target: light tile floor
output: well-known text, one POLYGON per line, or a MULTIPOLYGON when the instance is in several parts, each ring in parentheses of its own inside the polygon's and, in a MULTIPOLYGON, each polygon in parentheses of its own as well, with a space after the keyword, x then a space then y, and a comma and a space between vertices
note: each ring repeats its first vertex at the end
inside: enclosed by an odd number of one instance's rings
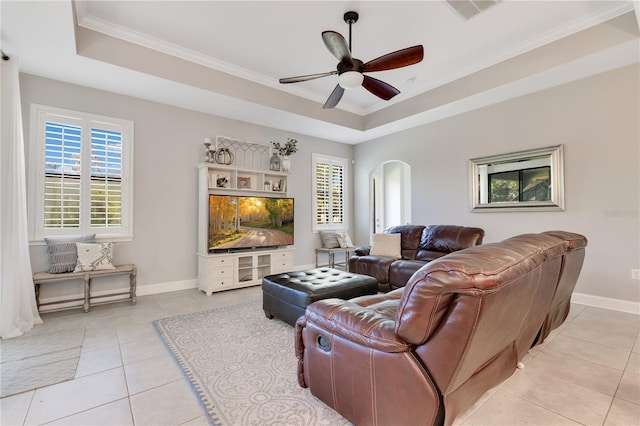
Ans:
MULTIPOLYGON (((0 425, 37 425, 41 424, 76 425, 207 425, 194 395, 151 325, 152 320, 261 298, 260 286, 214 294, 208 297, 195 289, 140 297, 136 306, 126 303, 98 306, 86 314, 78 310, 47 314, 43 314, 44 324, 35 327, 29 334, 46 333, 81 327, 85 327, 85 337, 75 379, 0 400, 0 425)), ((535 348, 526 356, 524 369, 518 371, 507 381, 485 394, 477 404, 455 421, 456 425, 513 425, 518 424, 541 425, 640 425, 640 316, 573 304, 568 320, 540 346, 535 348)))

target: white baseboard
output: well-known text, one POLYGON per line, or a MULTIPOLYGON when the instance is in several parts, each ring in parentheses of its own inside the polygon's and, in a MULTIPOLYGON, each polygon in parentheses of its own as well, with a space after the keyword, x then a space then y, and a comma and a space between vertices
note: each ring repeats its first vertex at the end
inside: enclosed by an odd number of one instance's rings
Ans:
MULTIPOLYGON (((572 303, 629 313, 640 315, 640 302, 635 302, 592 295, 581 293, 573 293, 572 298, 572 303)), ((197 288, 197 279, 142 285, 137 286, 136 296, 141 296, 197 288)), ((41 312, 68 307, 82 306, 82 301, 50 306, 41 306, 41 312)), ((41 303, 53 302, 73 298, 82 298, 83 294, 79 293, 75 295, 41 299, 41 303)), ((128 287, 122 287, 122 289, 91 292, 96 296, 116 292, 125 292, 129 290, 128 287)), ((303 265, 293 268, 297 271, 305 270, 314 268, 314 265, 303 265)), ((106 298, 101 301, 110 300, 106 298)))
POLYGON ((197 282, 196 278, 191 280, 187 280, 152 284, 137 286, 136 296, 141 296, 162 293, 190 289, 197 288, 197 282))
POLYGON ((571 302, 584 305, 595 307, 640 315, 640 302, 635 302, 592 295, 580 293, 573 293, 572 295, 571 302))

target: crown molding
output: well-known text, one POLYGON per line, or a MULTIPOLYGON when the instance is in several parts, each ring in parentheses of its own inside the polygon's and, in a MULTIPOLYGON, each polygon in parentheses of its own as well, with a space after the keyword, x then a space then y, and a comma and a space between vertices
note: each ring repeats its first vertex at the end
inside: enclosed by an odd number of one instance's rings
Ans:
MULTIPOLYGON (((436 88, 470 75, 553 42, 567 37, 617 17, 634 10, 634 5, 631 1, 626 3, 612 3, 612 5, 603 7, 598 13, 573 21, 530 39, 479 62, 472 66, 447 75, 446 79, 432 80, 420 87, 412 97, 418 96, 436 88)), ((396 103, 404 101, 410 98, 394 99, 384 104, 378 104, 363 110, 362 114, 365 116, 388 107, 396 103)))
MULTIPOLYGON (((78 17, 78 26, 94 31, 172 56, 181 59, 194 63, 250 81, 298 96, 323 104, 327 99, 300 86, 283 86, 277 81, 270 77, 246 69, 183 47, 113 23, 90 15, 78 17)), ((363 116, 366 111, 346 102, 342 102, 339 109, 363 116)))

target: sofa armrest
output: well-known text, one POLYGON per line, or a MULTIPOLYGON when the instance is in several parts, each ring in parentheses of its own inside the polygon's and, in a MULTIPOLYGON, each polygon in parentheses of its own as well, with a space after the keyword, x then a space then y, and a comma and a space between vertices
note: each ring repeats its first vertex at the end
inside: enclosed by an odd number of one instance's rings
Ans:
POLYGON ((354 252, 356 256, 365 256, 369 255, 371 247, 372 246, 362 246, 355 248, 354 252))
POLYGON ((389 275, 391 264, 396 260, 392 258, 368 255, 366 256, 352 256, 349 260, 349 272, 370 276, 377 279, 379 285, 379 289, 383 291, 389 291, 383 288, 389 283, 389 275))
POLYGON ((396 335, 395 328, 395 318, 390 318, 377 311, 365 306, 361 306, 350 301, 339 299, 325 299, 308 305, 305 315, 307 324, 312 323, 316 326, 324 329, 328 332, 336 334, 357 344, 385 352, 397 353, 410 351, 412 346, 396 335))

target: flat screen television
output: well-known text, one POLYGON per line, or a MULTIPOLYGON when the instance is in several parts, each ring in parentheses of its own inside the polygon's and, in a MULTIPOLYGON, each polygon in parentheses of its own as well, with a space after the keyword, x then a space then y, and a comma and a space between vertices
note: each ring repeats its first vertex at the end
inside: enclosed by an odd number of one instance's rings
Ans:
POLYGON ((283 198, 228 195, 219 195, 209 194, 208 251, 214 253, 283 246, 294 244, 294 198, 283 198))

